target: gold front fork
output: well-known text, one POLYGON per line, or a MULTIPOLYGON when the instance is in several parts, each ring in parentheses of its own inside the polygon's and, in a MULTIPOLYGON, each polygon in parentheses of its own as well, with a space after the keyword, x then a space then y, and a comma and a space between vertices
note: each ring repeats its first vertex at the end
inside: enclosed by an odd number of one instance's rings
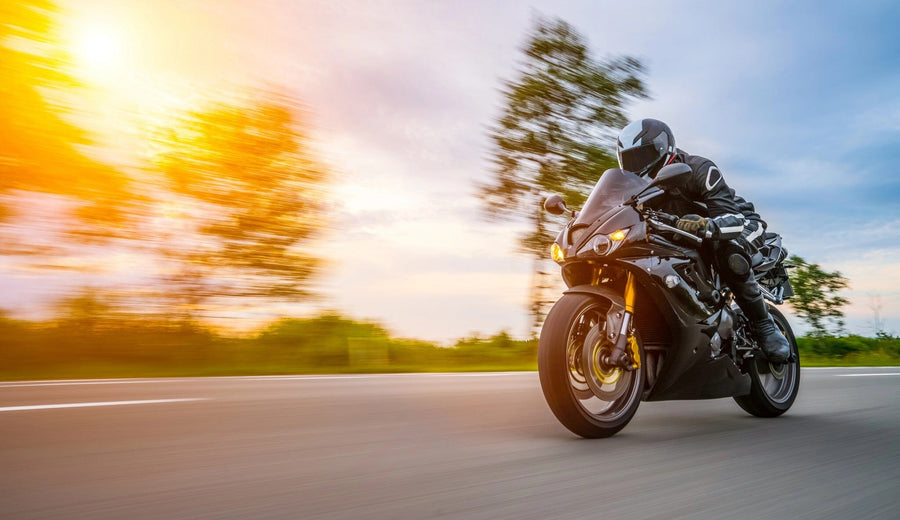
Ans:
MULTIPOLYGON (((629 271, 627 275, 624 294, 626 319, 630 325, 633 318, 636 293, 635 278, 633 274, 629 271)), ((634 336, 625 332, 628 336, 628 346, 633 361, 632 368, 636 369, 640 368, 641 362, 638 343, 634 336)))
POLYGON ((633 274, 629 271, 627 275, 624 294, 625 306, 625 311, 630 314, 634 314, 635 290, 635 279, 633 274))

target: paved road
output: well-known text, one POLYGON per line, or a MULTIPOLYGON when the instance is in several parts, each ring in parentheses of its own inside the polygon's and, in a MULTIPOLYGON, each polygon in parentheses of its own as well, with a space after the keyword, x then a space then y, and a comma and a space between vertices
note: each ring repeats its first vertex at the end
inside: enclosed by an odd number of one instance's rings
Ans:
POLYGON ((730 400, 643 403, 632 423, 614 439, 582 441, 557 424, 543 400, 536 373, 120 380, 73 382, 0 383, 0 519, 380 519, 385 518, 532 519, 620 518, 639 519, 866 519, 900 519, 900 368, 804 370, 800 398, 783 418, 765 420, 749 417, 730 400))

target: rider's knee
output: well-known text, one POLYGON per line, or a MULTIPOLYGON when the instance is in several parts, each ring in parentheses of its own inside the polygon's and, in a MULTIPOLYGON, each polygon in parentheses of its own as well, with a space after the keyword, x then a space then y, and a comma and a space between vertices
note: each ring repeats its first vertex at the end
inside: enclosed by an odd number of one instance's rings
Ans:
POLYGON ((744 280, 749 274, 751 269, 750 256, 741 243, 735 239, 718 244, 717 251, 718 263, 723 274, 727 279, 738 280, 744 280))
POLYGON ((750 264, 746 257, 739 253, 732 253, 728 255, 726 263, 729 271, 736 276, 742 277, 747 275, 750 270, 750 264))

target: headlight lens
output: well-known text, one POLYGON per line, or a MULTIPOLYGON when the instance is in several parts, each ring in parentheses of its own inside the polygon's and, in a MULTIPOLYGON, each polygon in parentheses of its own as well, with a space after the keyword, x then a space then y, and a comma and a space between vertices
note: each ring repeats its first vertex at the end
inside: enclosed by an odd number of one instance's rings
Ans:
POLYGON ((611 243, 607 236, 603 235, 599 235, 592 238, 588 243, 589 249, 593 250, 594 253, 601 256, 605 255, 611 248, 611 243))
POLYGON ((604 256, 610 254, 618 248, 624 241, 628 234, 629 228, 614 231, 614 232, 608 235, 597 235, 590 239, 577 253, 580 254, 590 251, 599 256, 604 256))
POLYGON ((558 263, 561 263, 565 261, 565 256, 563 251, 561 247, 557 243, 553 243, 551 247, 551 256, 554 261, 558 263))

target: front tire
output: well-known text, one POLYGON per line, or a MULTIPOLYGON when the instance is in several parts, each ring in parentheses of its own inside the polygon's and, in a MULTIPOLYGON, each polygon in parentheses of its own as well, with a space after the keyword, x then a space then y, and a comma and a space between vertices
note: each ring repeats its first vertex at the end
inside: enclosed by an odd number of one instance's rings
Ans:
POLYGON ((800 377, 800 359, 797 344, 787 319, 779 310, 770 305, 768 310, 774 320, 776 325, 787 338, 791 350, 793 362, 773 364, 759 356, 749 360, 749 373, 751 377, 751 394, 734 398, 740 407, 752 415, 759 417, 777 417, 786 412, 792 405, 799 391, 800 377))
MULTIPOLYGON (((560 422, 572 432, 586 438, 602 438, 612 436, 626 426, 637 410, 645 382, 645 372, 643 366, 632 372, 623 371, 617 375, 608 367, 585 367, 585 339, 592 343, 589 348, 603 347, 606 313, 609 307, 608 302, 586 294, 571 293, 563 295, 552 308, 544 323, 539 340, 538 363, 541 386, 549 407, 560 422), (604 379, 588 384, 587 380, 593 373, 604 379), (599 385, 606 400, 590 389, 599 385)), ((636 334, 634 338, 640 359, 644 359, 643 347, 636 334)))

